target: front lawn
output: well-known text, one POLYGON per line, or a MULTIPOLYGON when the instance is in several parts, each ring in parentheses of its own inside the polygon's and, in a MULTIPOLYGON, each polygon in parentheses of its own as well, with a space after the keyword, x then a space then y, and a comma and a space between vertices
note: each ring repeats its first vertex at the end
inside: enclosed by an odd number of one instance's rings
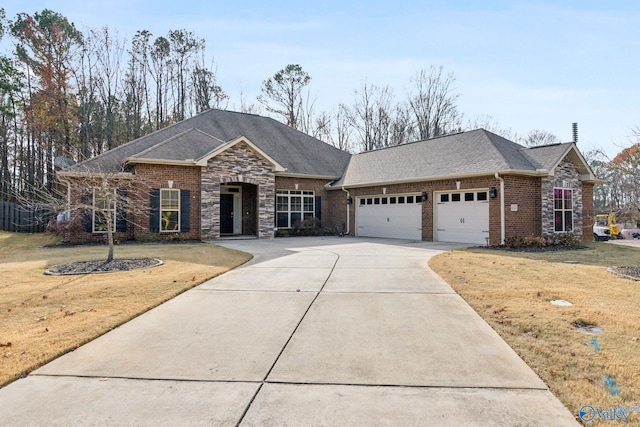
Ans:
MULTIPOLYGON (((533 253, 484 249, 457 250, 434 257, 430 264, 502 337, 545 382, 553 393, 576 415, 582 406, 589 405, 599 408, 640 407, 640 282, 620 278, 607 271, 607 266, 640 266, 640 248, 624 247, 606 243, 589 243, 585 249, 533 253), (575 329, 580 325, 593 325, 602 328, 603 334, 582 333, 575 329), (571 302, 573 306, 558 306, 550 304, 554 300, 565 300, 571 302)), ((640 413, 631 413, 625 425, 640 425, 640 413)))
POLYGON ((157 258, 164 261, 164 265, 155 268, 114 273, 71 276, 46 276, 42 273, 48 266, 75 261, 106 258, 107 246, 87 246, 43 248, 53 240, 44 234, 20 234, 0 232, 0 387, 50 360, 99 336, 138 315, 183 292, 249 260, 251 255, 213 245, 198 243, 174 244, 130 244, 115 246, 115 258, 157 258))

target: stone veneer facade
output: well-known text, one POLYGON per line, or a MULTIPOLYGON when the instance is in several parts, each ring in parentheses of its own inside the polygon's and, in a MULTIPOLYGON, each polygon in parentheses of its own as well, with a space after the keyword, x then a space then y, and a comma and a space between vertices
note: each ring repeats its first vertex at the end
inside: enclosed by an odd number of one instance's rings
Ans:
POLYGON ((578 237, 583 238, 583 206, 582 183, 578 169, 571 161, 565 158, 556 168, 554 176, 542 178, 541 183, 542 212, 542 236, 552 236, 558 232, 555 231, 554 212, 554 188, 565 188, 573 190, 573 233, 578 237))
POLYGON ((274 237, 275 211, 275 175, 273 165, 263 158, 244 142, 239 143, 209 160, 207 166, 202 168, 201 179, 201 240, 220 239, 220 186, 224 184, 235 184, 252 185, 256 187, 257 219, 257 225, 256 230, 258 238, 270 238, 274 237))

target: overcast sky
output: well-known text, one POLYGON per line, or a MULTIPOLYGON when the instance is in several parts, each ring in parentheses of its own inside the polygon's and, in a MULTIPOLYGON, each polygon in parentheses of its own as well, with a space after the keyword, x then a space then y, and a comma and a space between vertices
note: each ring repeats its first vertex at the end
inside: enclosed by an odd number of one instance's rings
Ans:
POLYGON ((262 81, 290 63, 300 64, 311 76, 310 94, 317 98, 316 110, 334 110, 339 102, 352 103, 354 90, 365 83, 392 87, 397 100, 403 98, 410 79, 421 68, 438 65, 455 74, 460 110, 468 120, 490 115, 502 128, 508 128, 522 136, 532 129, 542 129, 554 133, 563 141, 572 140, 571 123, 579 122, 579 146, 582 151, 601 147, 611 156, 633 142, 629 137, 632 129, 640 124, 640 1, 628 1, 466 1, 300 1, 273 2, 259 1, 69 0, 3 0, 1 5, 11 20, 19 12, 35 13, 47 8, 63 14, 81 30, 106 26, 130 40, 137 30, 150 30, 155 36, 166 35, 169 30, 185 29, 206 40, 208 53, 215 60, 219 84, 231 97, 229 109, 239 105, 239 94, 242 89, 248 102, 256 102, 262 81))

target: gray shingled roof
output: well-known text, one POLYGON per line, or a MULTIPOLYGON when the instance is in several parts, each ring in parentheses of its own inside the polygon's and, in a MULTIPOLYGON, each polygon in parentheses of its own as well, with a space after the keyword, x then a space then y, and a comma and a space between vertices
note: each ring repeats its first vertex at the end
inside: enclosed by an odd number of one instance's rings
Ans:
POLYGON ((221 110, 209 110, 198 115, 130 142, 77 165, 67 168, 64 172, 116 172, 121 170, 127 161, 181 162, 201 159, 225 143, 244 136, 275 161, 286 168, 285 174, 302 175, 340 179, 332 183, 332 187, 371 185, 398 182, 404 182, 488 174, 499 172, 540 174, 550 171, 568 154, 579 164, 582 173, 593 175, 588 166, 570 143, 527 148, 483 129, 454 134, 353 155, 346 153, 268 117, 221 110))
POLYGON ((333 187, 368 185, 395 182, 405 182, 429 179, 487 174, 498 172, 541 173, 542 169, 551 169, 566 153, 570 144, 529 149, 483 129, 470 131, 353 155, 345 174, 340 180, 333 183, 333 187))
POLYGON ((115 172, 122 169, 126 159, 183 161, 201 158, 224 143, 242 136, 246 137, 269 156, 286 168, 286 174, 294 174, 324 177, 337 177, 341 176, 350 158, 349 154, 281 123, 271 118, 229 111, 212 109, 123 145, 65 170, 71 172, 115 172))
POLYGON ((539 164, 540 164, 542 169, 550 170, 554 168, 561 159, 565 156, 572 145, 572 143, 562 143, 560 144, 555 144, 542 146, 532 147, 526 150, 526 154, 539 164))
POLYGON ((184 161, 188 159, 194 160, 200 158, 226 142, 205 133, 198 129, 192 128, 181 133, 171 137, 160 143, 154 145, 148 149, 130 157, 133 161, 138 160, 155 160, 184 161))

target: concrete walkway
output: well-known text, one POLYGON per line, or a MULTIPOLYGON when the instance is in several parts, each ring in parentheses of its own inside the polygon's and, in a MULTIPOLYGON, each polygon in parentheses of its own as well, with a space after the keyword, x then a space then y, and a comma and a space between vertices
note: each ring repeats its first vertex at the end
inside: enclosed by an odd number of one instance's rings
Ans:
POLYGON ((38 369, 29 376, 0 390, 0 425, 93 425, 352 426, 466 426, 570 426, 579 424, 531 370, 481 318, 426 264, 430 257, 455 246, 435 243, 345 238, 300 238, 257 241, 228 241, 222 245, 254 253, 254 260, 179 296, 86 345, 38 369))

